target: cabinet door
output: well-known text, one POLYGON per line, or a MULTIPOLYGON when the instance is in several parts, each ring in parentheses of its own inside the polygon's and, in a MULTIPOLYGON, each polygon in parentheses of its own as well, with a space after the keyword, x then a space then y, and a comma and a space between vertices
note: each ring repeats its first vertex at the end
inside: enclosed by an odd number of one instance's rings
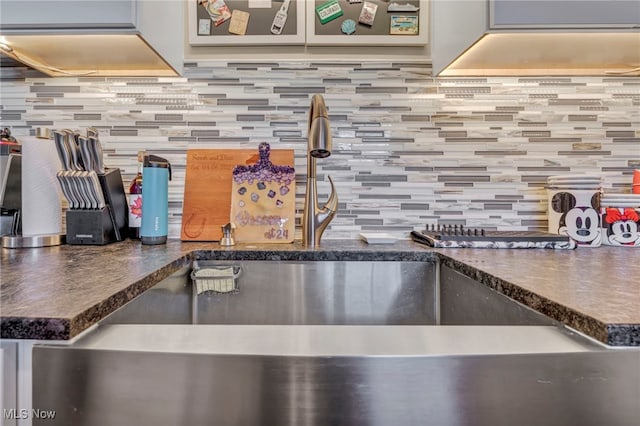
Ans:
POLYGON ((0 26, 4 29, 67 28, 130 28, 136 27, 136 4, 135 0, 84 1, 72 0, 50 0, 42 2, 35 2, 20 0, 2 0, 2 18, 0 26))
POLYGON ((640 2, 636 0, 490 0, 490 28, 516 28, 520 27, 557 28, 640 27, 640 2))

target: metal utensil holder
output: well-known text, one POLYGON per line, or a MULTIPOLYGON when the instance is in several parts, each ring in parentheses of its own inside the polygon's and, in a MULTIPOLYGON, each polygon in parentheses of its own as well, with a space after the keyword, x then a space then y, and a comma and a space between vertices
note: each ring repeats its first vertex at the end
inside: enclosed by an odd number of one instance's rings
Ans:
POLYGON ((198 324, 198 295, 225 295, 236 294, 240 291, 239 284, 239 278, 242 272, 241 266, 237 264, 220 264, 219 261, 200 261, 196 260, 193 264, 193 268, 190 276, 192 281, 192 324, 198 324))

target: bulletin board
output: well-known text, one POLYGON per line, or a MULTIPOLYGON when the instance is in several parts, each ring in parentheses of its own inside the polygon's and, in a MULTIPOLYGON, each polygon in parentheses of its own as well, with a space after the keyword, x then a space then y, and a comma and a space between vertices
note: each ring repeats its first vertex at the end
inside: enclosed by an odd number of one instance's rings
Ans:
POLYGON ((323 24, 316 9, 327 4, 328 0, 315 0, 307 2, 306 23, 306 42, 310 45, 400 45, 404 46, 415 45, 424 45, 428 44, 429 22, 429 2, 425 0, 370 0, 366 1, 334 0, 339 4, 342 15, 323 24), (417 33, 415 34, 398 30, 396 25, 392 26, 392 19, 396 24, 404 17, 412 18, 417 25, 417 33), (361 14, 366 2, 375 6, 375 16, 370 26, 361 22, 361 14), (355 31, 351 34, 344 34, 342 26, 347 19, 355 22, 355 31), (388 11, 391 4, 402 6, 408 5, 412 6, 418 10, 388 11))
POLYGON ((286 12, 287 18, 280 34, 272 34, 271 29, 275 16, 284 4, 284 0, 253 1, 249 0, 223 0, 230 12, 237 10, 248 13, 248 20, 245 33, 241 35, 231 33, 231 18, 218 25, 215 24, 206 8, 207 1, 197 0, 189 0, 188 9, 189 41, 191 45, 293 45, 305 43, 305 11, 304 6, 305 0, 290 0, 289 6, 286 12), (256 5, 260 7, 252 7, 256 5))

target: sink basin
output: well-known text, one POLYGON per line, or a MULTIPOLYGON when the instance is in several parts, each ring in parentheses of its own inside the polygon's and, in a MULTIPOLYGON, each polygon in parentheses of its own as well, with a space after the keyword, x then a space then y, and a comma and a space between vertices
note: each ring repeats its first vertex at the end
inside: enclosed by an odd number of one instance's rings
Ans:
POLYGON ((445 268, 439 281, 435 263, 404 261, 373 262, 369 261, 208 261, 197 269, 231 270, 235 268, 237 275, 233 282, 234 290, 227 293, 205 289, 207 284, 215 284, 215 278, 206 278, 193 281, 190 277, 191 268, 184 268, 120 309, 104 320, 102 324, 240 324, 283 325, 556 325, 552 320, 522 305, 455 272, 445 268))
POLYGON ((56 410, 56 418, 46 425, 116 426, 135 420, 137 425, 356 425, 374 426, 399 425, 558 425, 577 424, 590 426, 634 424, 640 416, 636 398, 640 381, 640 351, 613 351, 580 336, 548 318, 448 268, 429 262, 311 261, 210 261, 196 269, 199 278, 191 280, 192 268, 184 268, 109 316, 91 333, 69 346, 35 345, 33 352, 33 406, 56 410))

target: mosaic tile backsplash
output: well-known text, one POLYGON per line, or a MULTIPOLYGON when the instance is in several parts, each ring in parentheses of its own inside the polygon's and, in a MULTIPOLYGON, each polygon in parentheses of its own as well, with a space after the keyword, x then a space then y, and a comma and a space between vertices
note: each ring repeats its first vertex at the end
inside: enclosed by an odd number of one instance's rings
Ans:
POLYGON ((169 159, 174 172, 170 187, 170 237, 179 238, 180 232, 187 148, 257 148, 260 142, 270 142, 272 149, 295 149, 297 239, 300 235, 306 170, 307 113, 312 93, 323 93, 332 123, 333 154, 317 162, 320 199, 328 197, 327 174, 332 176, 340 198, 339 211, 322 238, 356 238, 360 231, 385 231, 406 239, 410 231, 435 223, 505 230, 547 230, 545 178, 552 174, 603 173, 606 191, 629 192, 633 169, 640 168, 640 77, 460 78, 433 78, 429 63, 345 62, 304 61, 255 63, 249 62, 199 61, 187 63, 183 78, 35 78, 2 80, 0 124, 11 129, 14 136, 33 135, 37 127, 84 129, 90 126, 99 128, 107 167, 120 167, 126 188, 136 171, 136 152, 143 149, 169 159))

